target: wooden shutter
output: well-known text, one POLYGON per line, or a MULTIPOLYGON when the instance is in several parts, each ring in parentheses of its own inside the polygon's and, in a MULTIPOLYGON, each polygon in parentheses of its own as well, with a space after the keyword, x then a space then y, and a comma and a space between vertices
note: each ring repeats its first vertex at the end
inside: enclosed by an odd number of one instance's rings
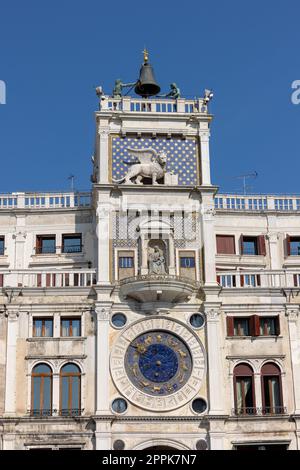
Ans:
POLYGON ((42 237, 40 236, 36 236, 36 254, 37 254, 41 253, 42 247, 42 237))
POLYGON ((278 337, 280 334, 280 319, 279 315, 278 315, 275 320, 275 333, 278 337))
POLYGON ((227 329, 227 336, 234 336, 234 317, 228 316, 226 317, 227 329))
POLYGON ((258 254, 264 256, 266 256, 266 248, 265 237, 266 236, 262 235, 258 237, 258 254))
POLYGON ((241 235, 240 240, 240 252, 242 256, 244 253, 243 243, 244 237, 245 236, 241 235))
POLYGON ((217 254, 235 254, 235 237, 232 235, 216 235, 217 247, 217 254))
POLYGON ((288 234, 286 237, 286 250, 287 256, 290 256, 291 254, 291 247, 290 242, 291 242, 290 238, 291 238, 288 234))
POLYGON ((3 287, 3 276, 5 275, 1 274, 0 275, 0 287, 3 287))
POLYGON ((251 336, 259 336, 260 334, 260 319, 258 315, 254 315, 250 317, 250 332, 251 336))
POLYGON ((294 283, 294 287, 298 287, 298 275, 296 274, 293 275, 294 283))
POLYGON ((37 287, 42 287, 42 276, 41 274, 37 274, 37 287))

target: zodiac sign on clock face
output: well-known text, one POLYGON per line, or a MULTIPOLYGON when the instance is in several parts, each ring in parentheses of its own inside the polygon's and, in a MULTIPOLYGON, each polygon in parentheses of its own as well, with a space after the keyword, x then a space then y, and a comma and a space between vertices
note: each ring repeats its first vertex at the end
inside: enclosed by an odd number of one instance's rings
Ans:
POLYGON ((132 383, 138 388, 148 394, 162 396, 169 395, 176 392, 185 385, 191 375, 192 367, 192 361, 191 354, 186 344, 177 336, 165 331, 150 331, 139 336, 131 343, 126 352, 125 361, 126 372, 132 383))

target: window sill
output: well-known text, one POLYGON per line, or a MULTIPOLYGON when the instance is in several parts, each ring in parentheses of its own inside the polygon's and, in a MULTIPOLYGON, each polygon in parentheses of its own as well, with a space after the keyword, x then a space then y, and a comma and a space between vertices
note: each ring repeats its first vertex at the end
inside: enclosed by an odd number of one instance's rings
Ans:
POLYGON ((26 339, 28 342, 41 341, 80 341, 85 340, 88 338, 84 336, 75 336, 73 337, 30 337, 26 339))
POLYGON ((274 339, 276 340, 284 337, 281 335, 273 335, 265 336, 261 335, 259 336, 226 336, 226 339, 229 340, 247 340, 247 339, 252 341, 259 340, 267 339, 268 340, 274 339))

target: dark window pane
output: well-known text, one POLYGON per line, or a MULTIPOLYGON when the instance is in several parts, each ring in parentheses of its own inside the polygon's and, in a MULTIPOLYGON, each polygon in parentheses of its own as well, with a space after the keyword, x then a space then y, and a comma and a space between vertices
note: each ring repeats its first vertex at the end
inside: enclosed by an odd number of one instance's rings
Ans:
POLYGON ((300 254, 300 239, 292 239, 291 237, 290 244, 290 254, 294 256, 299 256, 300 254))
POLYGON ((51 408, 51 377, 44 377, 44 381, 43 400, 43 409, 46 410, 50 410, 51 408))
POLYGON ((67 410, 69 407, 68 403, 69 391, 69 377, 62 377, 62 407, 61 405, 62 410, 67 410))
POLYGON ((0 255, 4 255, 4 239, 2 236, 0 239, 0 255))
POLYGON ((72 320, 72 336, 80 336, 80 320, 72 320))
POLYGON ((51 369, 48 365, 44 364, 40 364, 36 366, 35 366, 33 370, 33 373, 36 374, 51 374, 51 369))
POLYGON ((134 261, 133 257, 119 257, 119 268, 133 268, 134 266, 134 261))
POLYGON ((181 257, 180 260, 180 267, 183 268, 194 268, 195 266, 195 258, 193 257, 181 257))
POLYGON ((260 321, 260 335, 264 336, 275 335, 276 335, 276 322, 275 318, 261 318, 260 321))
POLYGON ((61 370, 63 374, 64 373, 80 373, 80 371, 79 367, 74 364, 68 364, 64 366, 63 366, 61 370))
POLYGON ((75 376, 76 377, 71 377, 72 383, 72 402, 71 407, 73 410, 77 410, 80 408, 79 399, 79 388, 80 378, 75 376))
POLYGON ((33 382, 33 409, 35 410, 39 410, 40 408, 40 400, 41 382, 41 377, 34 377, 33 382))
POLYGON ((243 241, 243 254, 250 255, 256 255, 257 253, 257 244, 256 239, 244 238, 243 241))
POLYGON ((249 323, 249 319, 245 318, 235 318, 234 321, 234 335, 237 336, 249 336, 250 332, 249 323))
POLYGON ((63 337, 67 337, 70 336, 70 320, 62 320, 61 325, 61 334, 63 337))
POLYGON ((56 247, 55 238, 42 238, 41 243, 41 253, 45 254, 48 253, 55 253, 56 251, 56 247))
POLYGON ((34 322, 34 336, 37 337, 41 337, 42 335, 42 320, 35 319, 34 322))
POLYGON ((76 253, 81 252, 82 247, 81 240, 81 236, 63 236, 63 252, 66 253, 76 253))

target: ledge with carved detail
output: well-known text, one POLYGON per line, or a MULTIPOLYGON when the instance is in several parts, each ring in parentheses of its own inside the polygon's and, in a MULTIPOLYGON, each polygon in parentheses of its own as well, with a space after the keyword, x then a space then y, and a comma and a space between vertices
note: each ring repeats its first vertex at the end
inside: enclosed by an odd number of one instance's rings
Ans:
POLYGON ((160 275, 152 274, 148 274, 144 275, 140 275, 123 279, 119 283, 121 295, 141 302, 153 302, 157 301, 162 302, 170 302, 174 303, 184 301, 197 292, 202 285, 198 282, 189 278, 180 276, 165 274, 160 275))
POLYGON ((287 408, 283 406, 266 406, 264 407, 246 407, 236 408, 232 409, 232 415, 236 417, 242 418, 257 417, 271 417, 278 416, 287 415, 287 408))

